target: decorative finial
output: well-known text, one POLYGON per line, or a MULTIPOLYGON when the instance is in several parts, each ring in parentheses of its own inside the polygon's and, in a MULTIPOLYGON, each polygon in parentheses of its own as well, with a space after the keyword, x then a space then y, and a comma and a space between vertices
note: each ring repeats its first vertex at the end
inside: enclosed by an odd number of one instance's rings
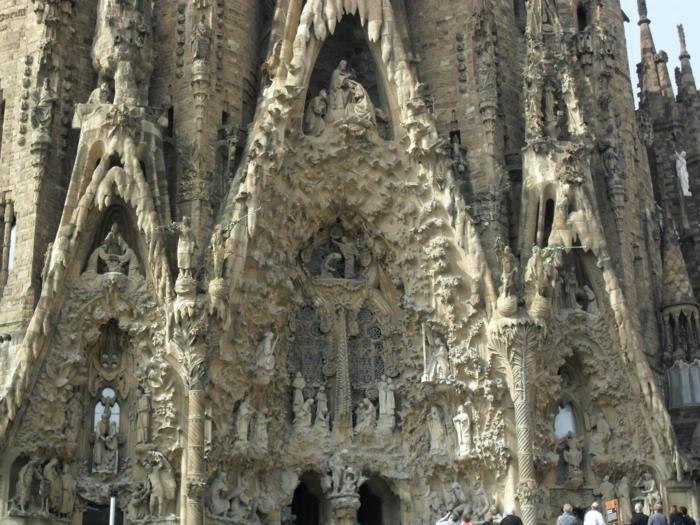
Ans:
POLYGON ((680 24, 676 27, 678 28, 678 32, 680 44, 680 51, 681 49, 680 58, 690 58, 687 49, 686 42, 686 38, 683 24, 680 24))
POLYGON ((646 0, 637 0, 638 6, 638 11, 640 19, 646 19, 648 14, 646 0))

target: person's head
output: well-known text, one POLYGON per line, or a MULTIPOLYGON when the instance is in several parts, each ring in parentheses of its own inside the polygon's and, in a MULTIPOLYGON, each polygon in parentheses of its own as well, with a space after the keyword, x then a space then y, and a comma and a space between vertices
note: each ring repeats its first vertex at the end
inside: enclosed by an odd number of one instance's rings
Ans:
POLYGON ((507 516, 515 514, 513 508, 507 507, 504 511, 504 515, 507 516))
POLYGON ((462 514, 462 521, 465 522, 471 522, 471 513, 465 510, 462 514))
POLYGON ((594 501, 591 505, 591 509, 596 510, 600 509, 599 508, 599 503, 596 501, 594 501))
POLYGON ((634 509, 636 513, 641 513, 643 509, 643 507, 642 503, 639 503, 639 502, 635 504, 634 509))
POLYGON ((493 521, 493 516, 491 513, 487 513, 485 516, 484 521, 487 523, 492 523, 493 521))
POLYGON ((685 516, 686 516, 688 511, 687 507, 683 506, 680 506, 679 509, 681 514, 685 516))
POLYGON ((663 511, 663 507, 661 503, 656 503, 654 506, 654 511, 658 513, 660 513, 663 511))
POLYGON ((573 510, 572 504, 566 503, 563 506, 563 512, 567 513, 571 513, 573 510))
POLYGON ((672 505, 671 508, 671 513, 678 513, 679 511, 677 506, 676 505, 672 505))

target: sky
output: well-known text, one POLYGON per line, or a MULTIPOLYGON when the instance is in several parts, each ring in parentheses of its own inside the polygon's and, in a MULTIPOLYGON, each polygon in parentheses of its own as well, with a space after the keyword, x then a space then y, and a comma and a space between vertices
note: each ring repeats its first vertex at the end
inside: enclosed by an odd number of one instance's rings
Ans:
MULTIPOLYGON (((677 25, 682 23, 685 29, 688 51, 691 56, 691 63, 694 67, 696 81, 700 79, 700 0, 647 0, 648 16, 651 21, 651 28, 657 51, 665 50, 669 57, 669 72, 675 88, 674 68, 679 65, 680 46, 678 38, 677 25)), ((640 47, 637 4, 637 0, 621 0, 622 8, 632 22, 625 24, 630 65, 635 95, 637 91, 636 86, 637 82, 636 65, 640 60, 640 47)))

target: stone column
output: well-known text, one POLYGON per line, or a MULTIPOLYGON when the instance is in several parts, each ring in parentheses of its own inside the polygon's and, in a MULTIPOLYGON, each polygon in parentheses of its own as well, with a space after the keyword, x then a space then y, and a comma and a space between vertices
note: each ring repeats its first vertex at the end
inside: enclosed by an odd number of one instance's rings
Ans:
POLYGON ((4 286, 7 283, 9 270, 9 257, 11 237, 11 231, 13 219, 13 206, 11 202, 6 202, 4 206, 3 226, 4 226, 2 234, 3 235, 2 256, 0 275, 0 285, 4 286))
POLYGON ((350 438, 352 434, 352 406, 347 343, 347 311, 343 306, 338 306, 335 313, 334 325, 334 334, 337 346, 336 365, 335 404, 334 409, 333 422, 334 434, 342 441, 346 438, 350 438))
POLYGON ((334 525, 352 525, 356 523, 357 513, 360 506, 359 495, 339 494, 330 497, 330 504, 335 521, 334 520, 334 525))
POLYGON ((533 321, 502 319, 491 330, 490 337, 491 345, 507 359, 509 365, 511 394, 514 406, 516 429, 518 469, 518 484, 517 493, 524 525, 537 525, 537 498, 539 491, 536 483, 531 432, 529 374, 530 363, 541 341, 542 328, 533 321))
POLYGON ((203 490, 201 490, 206 483, 206 478, 204 470, 204 390, 190 390, 189 394, 188 405, 189 414, 188 419, 187 475, 187 525, 199 525, 203 524, 204 504, 202 496, 203 490))

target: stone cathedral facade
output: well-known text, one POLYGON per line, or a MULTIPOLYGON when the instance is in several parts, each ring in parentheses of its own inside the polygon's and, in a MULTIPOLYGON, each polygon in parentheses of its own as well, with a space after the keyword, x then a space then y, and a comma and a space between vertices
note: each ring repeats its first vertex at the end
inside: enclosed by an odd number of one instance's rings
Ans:
POLYGON ((526 525, 551 524, 564 501, 583 508, 594 499, 618 499, 623 523, 635 502, 685 505, 697 516, 700 463, 700 256, 700 102, 684 40, 674 95, 667 55, 654 47, 645 1, 638 0, 643 52, 639 70, 639 109, 635 109, 624 38, 626 15, 615 0, 0 0, 0 371, 0 523, 16 525, 92 525, 115 524, 200 525, 450 524, 450 514, 467 511, 475 522, 514 507, 526 525))

